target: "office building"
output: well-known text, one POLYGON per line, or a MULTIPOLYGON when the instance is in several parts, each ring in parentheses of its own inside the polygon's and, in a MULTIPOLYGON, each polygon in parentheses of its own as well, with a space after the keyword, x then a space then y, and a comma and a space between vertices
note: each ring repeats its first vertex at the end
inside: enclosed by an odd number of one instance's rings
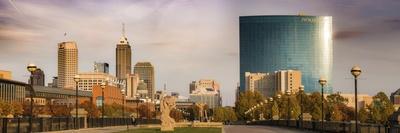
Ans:
MULTIPOLYGON (((123 96, 121 92, 121 89, 114 86, 109 86, 107 85, 104 89, 104 104, 106 105, 110 105, 115 103, 121 105, 123 101, 123 96)), ((94 105, 99 106, 103 105, 101 104, 103 99, 102 94, 102 87, 101 89, 100 85, 94 85, 93 88, 92 92, 93 96, 92 97, 92 101, 96 104, 94 105)))
POLYGON ((119 87, 119 82, 116 77, 109 74, 104 73, 100 72, 84 72, 78 74, 80 79, 80 80, 78 83, 78 89, 84 91, 92 91, 93 86, 96 85, 102 85, 100 84, 107 81, 107 82, 109 86, 119 87))
POLYGON ((58 88, 64 88, 75 89, 75 84, 74 77, 78 72, 78 52, 77 45, 76 43, 72 41, 67 41, 69 42, 62 42, 58 44, 58 84, 58 88))
MULTIPOLYGON (((372 101, 373 101, 373 97, 367 94, 358 94, 357 96, 358 106, 358 110, 362 109, 363 108, 367 108, 367 106, 371 105, 372 101)), ((343 97, 348 100, 347 104, 345 104, 349 107, 353 107, 354 109, 355 105, 355 95, 353 94, 339 94, 343 97)))
POLYGON ((127 74, 131 74, 131 52, 131 45, 130 47, 127 37, 125 36, 124 29, 124 25, 123 27, 123 32, 121 37, 118 43, 117 42, 116 53, 116 77, 121 80, 121 79, 124 80, 126 79, 127 74))
POLYGON ((140 99, 150 98, 149 95, 147 84, 143 81, 145 80, 140 80, 137 88, 137 93, 140 99))
POLYGON ((19 102, 23 102, 25 98, 26 94, 26 91, 30 90, 27 88, 28 84, 22 82, 0 78, 0 101, 3 101, 8 103, 19 102))
POLYGON ((127 79, 127 89, 126 93, 127 99, 136 99, 137 90, 140 80, 139 75, 137 74, 128 74, 127 79))
POLYGON ((253 92, 256 91, 260 92, 263 96, 268 97, 274 96, 276 92, 275 89, 276 89, 275 82, 275 74, 267 73, 255 73, 245 72, 245 90, 248 90, 253 92))
POLYGON ((29 83, 33 83, 33 85, 40 86, 45 86, 45 75, 43 71, 39 68, 37 69, 33 72, 31 76, 32 76, 33 81, 31 81, 31 78, 28 79, 29 83))
MULTIPOLYGON (((298 92, 300 87, 302 84, 302 76, 300 71, 296 70, 281 70, 275 72, 276 82, 276 90, 282 94, 285 94, 286 91, 288 91, 292 93, 293 94, 298 92)), ((273 96, 272 94, 271 96, 273 96)))
POLYGON ((196 103, 200 103, 207 104, 209 108, 211 108, 220 107, 222 104, 222 99, 220 95, 220 87, 218 83, 214 80, 212 80, 202 79, 202 80, 190 82, 195 84, 195 88, 189 96, 190 101, 196 103))
POLYGON ((100 62, 95 62, 94 65, 94 72, 99 72, 109 74, 109 64, 108 63, 100 62))
POLYGON ((400 106, 400 89, 397 89, 395 92, 391 93, 390 98, 390 100, 395 108, 395 111, 396 109, 397 111, 400 106))
POLYGON ((48 87, 57 88, 58 81, 58 77, 53 77, 52 82, 50 83, 48 83, 48 87))
POLYGON ((147 87, 148 97, 151 97, 149 98, 154 99, 155 89, 155 76, 154 68, 150 62, 138 62, 134 67, 134 74, 138 74, 140 78, 140 80, 143 80, 145 84, 146 82, 147 87))
POLYGON ((272 72, 280 70, 298 70, 302 72, 302 83, 305 87, 305 92, 315 92, 321 90, 318 81, 322 76, 327 79, 328 83, 324 90, 328 93, 332 92, 332 88, 331 83, 333 54, 332 45, 332 17, 328 16, 288 16, 240 16, 240 79, 241 91, 245 91, 245 72, 257 73, 255 72, 263 73, 272 72))
POLYGON ((0 70, 0 79, 6 79, 11 80, 12 79, 12 75, 11 71, 8 71, 0 70))

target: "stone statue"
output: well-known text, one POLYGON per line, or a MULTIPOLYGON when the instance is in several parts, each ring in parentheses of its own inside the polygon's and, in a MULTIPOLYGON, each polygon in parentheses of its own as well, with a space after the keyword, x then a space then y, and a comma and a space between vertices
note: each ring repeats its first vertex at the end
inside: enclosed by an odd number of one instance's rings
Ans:
POLYGON ((175 121, 174 119, 170 117, 170 113, 172 109, 174 109, 176 105, 175 101, 176 101, 175 97, 170 96, 166 96, 161 99, 160 107, 161 113, 161 131, 174 131, 175 121))
POLYGON ((202 121, 202 118, 204 118, 204 108, 205 104, 201 103, 197 103, 195 104, 198 109, 199 117, 199 121, 202 121))

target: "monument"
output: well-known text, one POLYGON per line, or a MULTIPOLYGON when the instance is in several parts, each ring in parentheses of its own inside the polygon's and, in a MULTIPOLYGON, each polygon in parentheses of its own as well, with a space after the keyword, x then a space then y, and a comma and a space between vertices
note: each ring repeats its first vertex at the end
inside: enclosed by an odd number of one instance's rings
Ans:
POLYGON ((205 104, 203 103, 197 103, 195 104, 198 109, 199 117, 199 121, 203 121, 201 120, 205 117, 203 116, 204 114, 204 108, 205 104))
POLYGON ((175 100, 176 100, 175 97, 170 96, 166 96, 161 99, 160 107, 161 113, 161 131, 174 131, 175 124, 175 120, 174 119, 170 117, 170 113, 172 109, 174 109, 176 105, 175 100))

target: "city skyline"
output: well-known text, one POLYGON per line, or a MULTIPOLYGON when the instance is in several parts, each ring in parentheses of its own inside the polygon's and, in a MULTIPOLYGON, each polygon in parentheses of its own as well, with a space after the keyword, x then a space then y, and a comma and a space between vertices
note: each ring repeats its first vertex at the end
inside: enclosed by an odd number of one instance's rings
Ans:
POLYGON ((216 79, 221 85, 221 92, 223 100, 223 105, 233 105, 236 86, 239 81, 239 65, 238 54, 239 48, 238 31, 239 16, 250 15, 295 15, 302 12, 309 15, 326 15, 333 16, 333 27, 335 34, 333 42, 334 51, 333 72, 333 82, 334 92, 338 91, 352 93, 353 84, 350 73, 350 68, 357 63, 364 69, 361 76, 359 93, 373 94, 380 89, 388 94, 400 87, 396 77, 400 72, 396 70, 400 56, 395 55, 400 40, 396 36, 400 35, 400 15, 396 12, 400 2, 389 0, 378 3, 367 0, 362 3, 354 2, 308 1, 291 2, 287 0, 277 1, 256 1, 251 2, 231 1, 137 1, 132 2, 122 1, 113 3, 79 2, 43 1, 35 3, 28 1, 6 1, 0 2, 1 11, 0 16, 0 69, 12 71, 14 80, 26 82, 29 74, 25 69, 28 63, 33 62, 46 72, 46 83, 49 83, 53 76, 57 76, 57 43, 69 40, 76 40, 79 51, 79 72, 91 71, 93 61, 103 61, 111 63, 110 70, 115 70, 115 45, 120 35, 120 25, 123 21, 126 25, 126 34, 133 45, 133 55, 132 64, 141 61, 149 61, 154 64, 156 73, 156 89, 160 90, 165 82, 174 91, 184 95, 188 94, 188 82, 201 78, 216 79), (175 81, 170 77, 174 73, 175 81), (271 8, 265 8, 266 4, 271 8), (63 37, 66 31, 67 37, 63 37))

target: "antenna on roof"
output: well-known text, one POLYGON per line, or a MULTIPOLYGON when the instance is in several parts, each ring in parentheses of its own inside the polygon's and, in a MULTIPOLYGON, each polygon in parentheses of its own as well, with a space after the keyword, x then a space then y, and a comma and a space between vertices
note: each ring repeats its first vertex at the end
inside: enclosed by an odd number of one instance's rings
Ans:
POLYGON ((125 25, 126 24, 122 23, 122 34, 125 38, 125 25))

